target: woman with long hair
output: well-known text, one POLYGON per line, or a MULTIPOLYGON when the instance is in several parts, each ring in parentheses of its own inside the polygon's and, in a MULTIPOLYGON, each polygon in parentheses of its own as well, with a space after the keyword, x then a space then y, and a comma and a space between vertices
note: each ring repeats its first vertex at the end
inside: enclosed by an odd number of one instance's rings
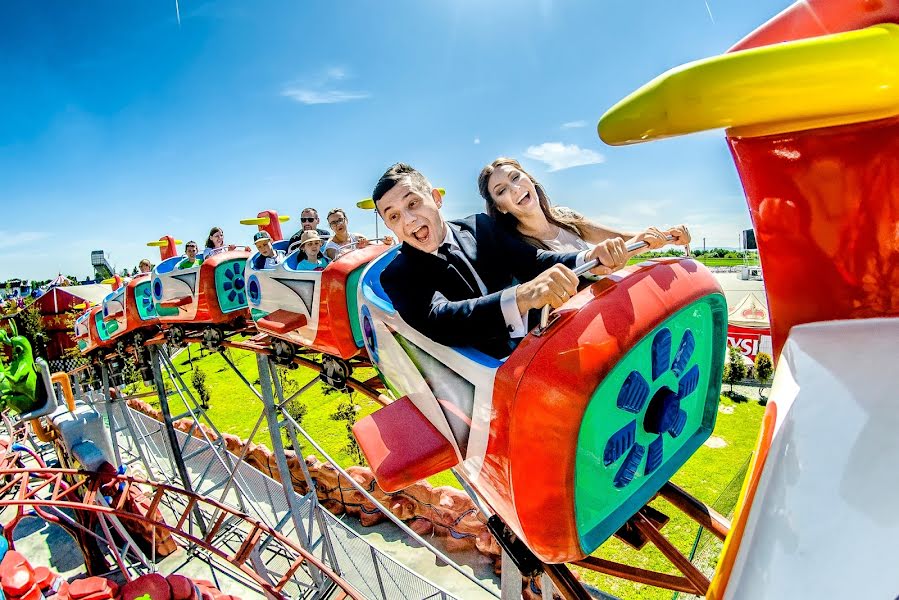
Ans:
POLYGON ((232 250, 236 247, 232 245, 226 246, 224 244, 223 230, 218 227, 213 227, 210 231, 205 243, 205 248, 202 257, 205 259, 212 255, 228 250, 232 250))
POLYGON ((542 249, 563 252, 584 250, 611 238, 620 238, 629 242, 644 241, 648 243, 647 249, 656 249, 668 244, 689 245, 690 236, 685 226, 681 225, 664 231, 651 227, 640 233, 617 231, 592 221, 571 209, 552 205, 544 188, 514 159, 501 156, 483 168, 478 178, 479 191, 486 203, 486 212, 498 222, 530 244, 542 249), (665 239, 666 234, 672 236, 673 240, 669 241, 665 239))
POLYGON ((333 232, 333 234, 324 246, 323 251, 327 258, 331 260, 336 259, 342 247, 347 246, 350 251, 358 248, 362 248, 368 245, 368 240, 362 235, 348 232, 348 219, 343 209, 336 208, 328 212, 327 217, 327 221, 329 226, 333 232))

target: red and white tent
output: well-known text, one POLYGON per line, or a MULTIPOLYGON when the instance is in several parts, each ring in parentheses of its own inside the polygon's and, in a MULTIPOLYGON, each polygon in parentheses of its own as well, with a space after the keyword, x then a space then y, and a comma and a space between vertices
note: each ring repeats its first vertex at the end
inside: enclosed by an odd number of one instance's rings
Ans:
POLYGON ((729 311, 728 320, 728 345, 738 347, 743 355, 753 361, 759 352, 772 353, 770 322, 767 304, 762 293, 760 298, 756 292, 749 292, 729 311))
POLYGON ((47 358, 53 360, 61 358, 64 350, 75 345, 71 337, 73 331, 67 327, 67 320, 71 318, 65 313, 75 310, 75 305, 83 305, 87 306, 100 304, 105 297, 111 292, 110 286, 101 284, 81 285, 52 287, 42 296, 33 302, 41 314, 44 327, 49 340, 47 344, 47 358))

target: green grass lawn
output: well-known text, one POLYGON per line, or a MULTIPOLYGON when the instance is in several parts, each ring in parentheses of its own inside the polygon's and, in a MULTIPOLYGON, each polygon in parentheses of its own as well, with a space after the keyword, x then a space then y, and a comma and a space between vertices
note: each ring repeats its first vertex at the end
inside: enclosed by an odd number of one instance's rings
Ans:
MULTIPOLYGON (((764 409, 754 399, 740 404, 722 396, 721 405, 725 411, 718 414, 714 435, 726 443, 720 448, 702 447, 674 477, 673 481, 701 500, 728 514, 736 501, 735 497, 721 498, 720 503, 715 502, 723 492, 739 488, 741 480, 728 487, 744 466, 754 447, 764 409)), ((247 438, 261 415, 262 404, 246 387, 218 354, 200 354, 197 346, 192 346, 189 352, 194 364, 206 373, 206 383, 211 392, 209 416, 221 431, 247 438)), ((338 393, 326 394, 318 382, 301 399, 307 410, 302 425, 341 466, 350 466, 355 462, 345 448, 348 442, 345 424, 330 418, 344 396, 338 393)), ((596 552, 597 556, 648 569, 674 573, 670 563, 650 544, 639 553, 613 537, 596 552)), ((673 593, 582 570, 585 580, 623 599, 670 599, 673 593)), ((698 527, 665 501, 658 499, 652 505, 672 518, 662 531, 682 552, 689 553, 698 527)), ((230 350, 231 358, 252 384, 259 380, 255 355, 247 351, 230 350)), ((185 350, 173 361, 189 386, 191 363, 185 350)), ((355 393, 360 418, 376 410, 379 404, 355 393)), ((290 379, 302 386, 316 375, 309 369, 300 368, 289 371, 290 379)), ((452 474, 448 471, 428 479, 432 484, 459 486, 452 474)), ((267 428, 263 422, 253 441, 269 445, 267 428)), ((185 410, 178 397, 169 399, 172 412, 176 414, 185 410)), ((356 378, 364 380, 374 375, 373 369, 354 372, 356 378)), ((313 454, 310 447, 304 446, 303 455, 313 454)))
MULTIPOLYGON (((746 265, 751 266, 757 266, 760 264, 757 255, 753 255, 749 259, 745 261, 741 258, 714 258, 702 256, 696 257, 692 258, 708 267, 718 266, 733 267, 746 265)), ((647 257, 638 255, 628 260, 628 264, 636 264, 648 259, 647 257)))

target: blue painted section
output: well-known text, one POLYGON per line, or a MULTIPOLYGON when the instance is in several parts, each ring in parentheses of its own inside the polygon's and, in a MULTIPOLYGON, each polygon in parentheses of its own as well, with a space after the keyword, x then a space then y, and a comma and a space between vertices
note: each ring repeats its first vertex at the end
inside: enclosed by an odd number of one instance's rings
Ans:
POLYGON ((698 365, 694 365, 680 380, 678 394, 679 398, 685 398, 694 392, 698 387, 700 375, 700 370, 698 365))
POLYGON ((664 456, 664 450, 663 446, 664 440, 663 436, 659 436, 649 444, 648 448, 647 457, 645 468, 645 474, 649 474, 658 468, 662 464, 664 456))
POLYGON ((381 275, 386 267, 396 256, 399 250, 398 246, 383 254, 370 264, 362 278, 361 284, 363 296, 366 301, 376 306, 385 312, 392 315, 396 312, 380 281, 381 275))
POLYGON ((254 272, 249 278, 247 284, 248 296, 249 304, 253 306, 258 306, 261 301, 261 286, 257 276, 254 272))
POLYGON ((154 268, 154 273, 167 273, 171 272, 175 270, 178 264, 184 260, 184 256, 178 256, 167 259, 159 264, 154 268))
POLYGON ((636 421, 631 421, 611 436, 606 445, 603 455, 603 460, 606 467, 616 462, 626 452, 633 446, 636 438, 636 421))
POLYGON ((636 444, 631 449, 627 457, 621 466, 615 477, 614 482, 615 487, 622 488, 628 485, 634 478, 644 455, 645 449, 642 445, 636 444))
POLYGON ((677 377, 680 377, 692 357, 693 352, 695 348, 695 339, 691 331, 688 328, 684 333, 677 352, 671 366, 671 369, 677 377))
POLYGON ((652 379, 655 380, 669 369, 671 349, 671 331, 667 328, 662 328, 656 335, 653 340, 651 353, 652 363, 652 379))
POLYGON ((649 391, 649 385, 643 377, 638 371, 632 371, 627 377, 621 387, 617 401, 618 408, 622 409, 635 414, 641 412, 648 397, 649 391))

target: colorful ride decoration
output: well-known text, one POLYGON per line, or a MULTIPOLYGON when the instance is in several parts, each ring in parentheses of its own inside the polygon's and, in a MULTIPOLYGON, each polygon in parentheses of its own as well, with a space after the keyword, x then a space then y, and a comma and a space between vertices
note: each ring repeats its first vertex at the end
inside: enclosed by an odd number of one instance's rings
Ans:
MULTIPOLYGON (((374 244, 342 254, 321 271, 297 270, 297 265, 305 256, 300 249, 289 255, 278 265, 271 269, 253 268, 255 255, 246 263, 247 289, 250 312, 258 330, 294 344, 346 360, 358 356, 364 347, 358 309, 358 284, 366 265, 387 250, 387 246, 374 244)), ((274 243, 275 249, 286 250, 286 240, 274 243)))
POLYGON ((247 299, 243 274, 244 266, 249 254, 247 250, 240 249, 220 252, 205 259, 200 266, 180 269, 178 265, 185 259, 177 256, 165 260, 153 269, 151 291, 160 323, 224 324, 233 322, 247 315, 247 299))
POLYGON ((0 344, 11 348, 11 358, 8 366, 4 364, 2 352, 0 355, 0 410, 11 409, 18 413, 29 412, 43 402, 38 394, 40 390, 39 381, 39 375, 35 367, 34 359, 30 342, 23 336, 19 335, 14 321, 9 321, 13 336, 9 336, 6 330, 0 329, 0 344))
POLYGON ((883 24, 861 30, 740 51, 692 63, 665 73, 613 107, 599 122, 599 134, 607 143, 622 144, 728 126, 727 138, 745 190, 757 236, 771 316, 774 351, 778 355, 792 325, 831 319, 899 315, 899 246, 895 243, 899 217, 899 74, 899 25, 883 24))
POLYGON ((128 283, 110 293, 102 302, 102 311, 106 332, 111 340, 126 338, 140 329, 155 325, 157 321, 156 308, 152 298, 151 281, 149 274, 143 273, 133 277, 128 283))
POLYGON ((846 596, 873 597, 895 594, 895 544, 870 542, 893 539, 896 529, 889 517, 890 479, 879 467, 895 445, 894 412, 890 399, 895 384, 887 373, 896 351, 899 279, 899 1, 809 0, 798 2, 739 42, 727 55, 702 60, 669 71, 621 101, 600 119, 599 134, 607 143, 623 144, 723 127, 746 194, 764 268, 776 358, 780 358, 759 441, 708 597, 713 599, 730 598, 846 596), (821 522, 837 524, 821 537, 821 522))
POLYGON ((587 556, 648 502, 710 434, 715 422, 726 338, 727 314, 724 298, 712 274, 691 259, 646 262, 589 285, 558 310, 556 320, 543 332, 529 334, 504 362, 470 349, 438 345, 404 323, 380 285, 380 274, 395 254, 389 253, 374 262, 363 277, 360 298, 363 331, 369 356, 394 394, 403 399, 359 421, 354 430, 380 484, 390 492, 456 464, 475 490, 543 562, 567 562, 587 556))

